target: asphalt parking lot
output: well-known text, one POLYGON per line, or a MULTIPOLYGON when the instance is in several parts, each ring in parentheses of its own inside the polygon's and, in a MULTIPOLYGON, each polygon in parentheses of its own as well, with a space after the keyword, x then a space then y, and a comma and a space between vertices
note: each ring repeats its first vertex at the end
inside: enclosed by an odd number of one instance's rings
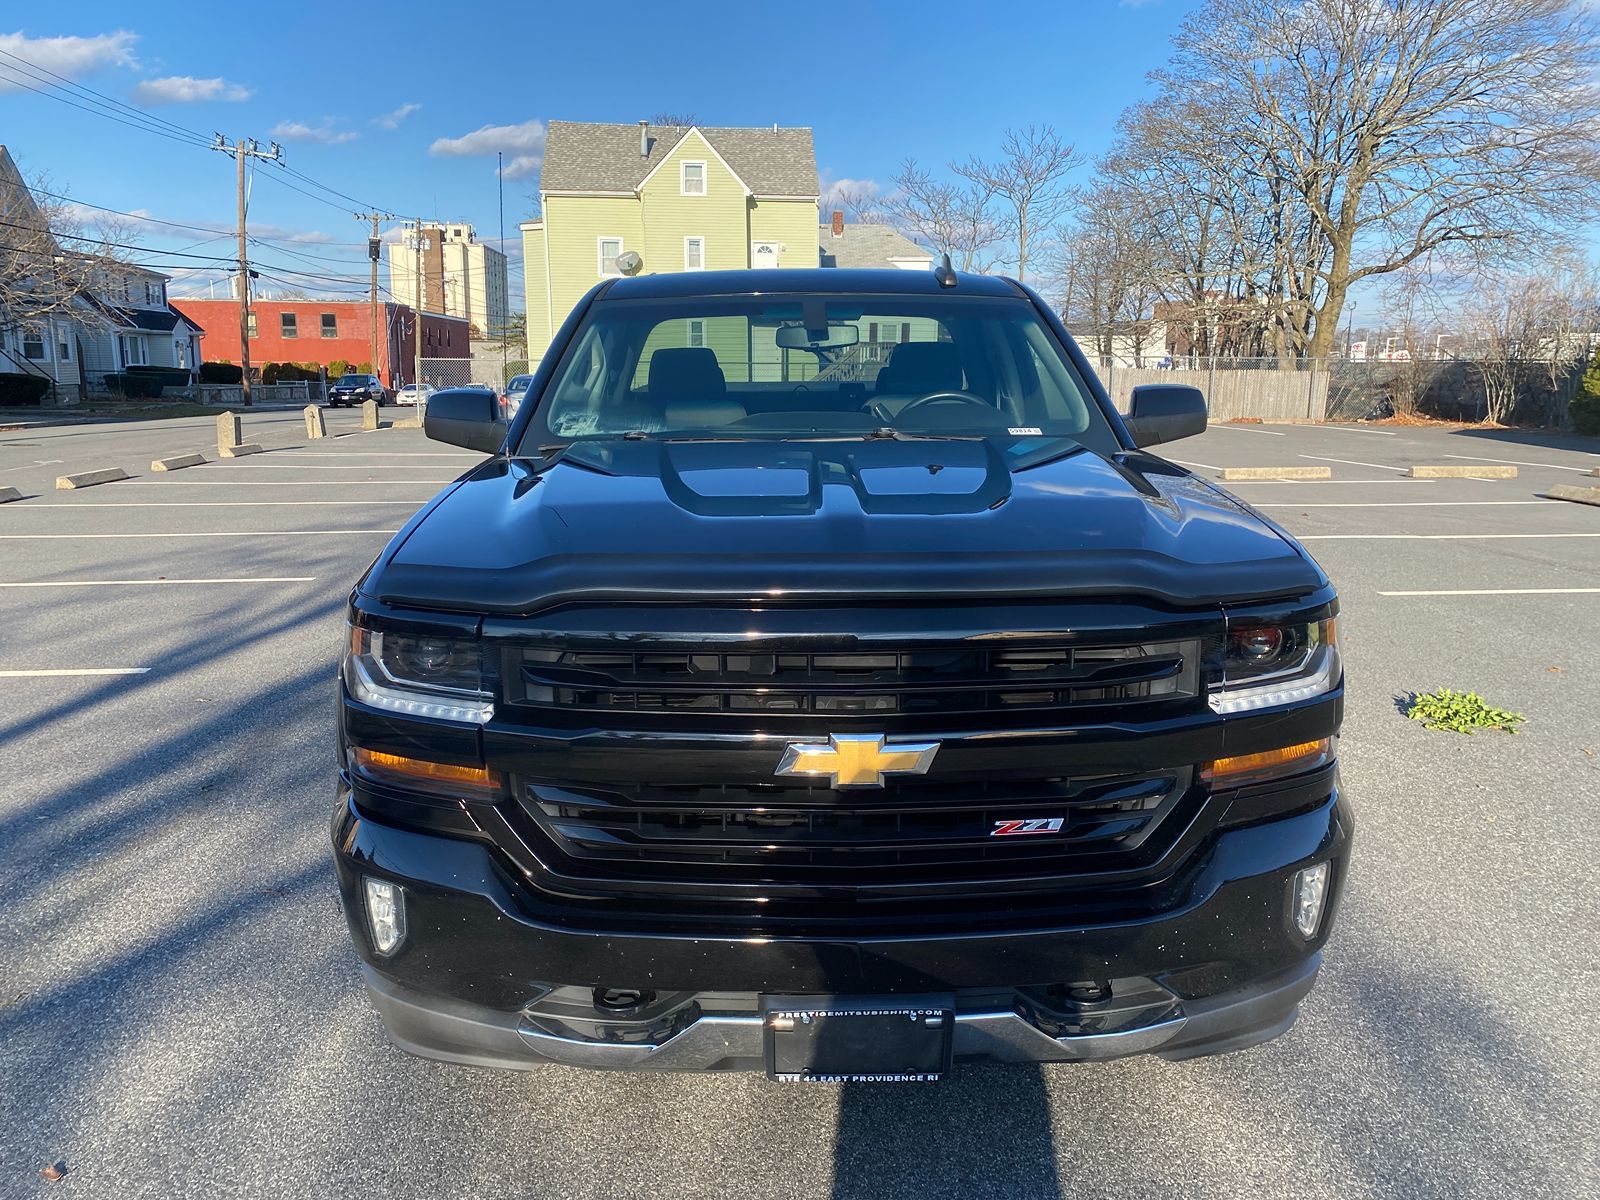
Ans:
MULTIPOLYGON (((390 1047, 362 993, 335 894, 326 833, 332 796, 334 668, 348 587, 410 513, 477 457, 395 428, 304 443, 294 413, 251 416, 271 453, 154 476, 148 459, 209 444, 209 420, 0 432, 0 480, 26 496, 0 510, 0 1196, 154 1196, 973 1197, 1584 1196, 1600 1191, 1600 1041, 1589 1006, 1600 985, 1600 509, 1540 497, 1600 465, 1600 444, 1499 432, 1317 426, 1219 426, 1169 452, 1210 478, 1229 466, 1329 465, 1332 480, 1228 485, 1307 543, 1341 588, 1349 693, 1341 758, 1360 821, 1353 877, 1321 980, 1289 1036, 1238 1055, 1183 1064, 1141 1059, 1091 1066, 963 1068, 938 1088, 783 1088, 757 1076, 599 1075, 552 1067, 524 1075, 423 1063, 390 1047), (1400 716, 1397 697, 1442 685, 1473 688, 1529 718, 1519 736, 1434 734, 1400 716), (1517 463, 1516 480, 1408 480, 1408 463, 1517 463), (51 490, 57 473, 122 465, 136 478, 72 493, 51 490), (38 1169, 60 1159, 67 1178, 47 1184, 38 1169)), ((330 433, 352 431, 359 414, 329 414, 330 433)))

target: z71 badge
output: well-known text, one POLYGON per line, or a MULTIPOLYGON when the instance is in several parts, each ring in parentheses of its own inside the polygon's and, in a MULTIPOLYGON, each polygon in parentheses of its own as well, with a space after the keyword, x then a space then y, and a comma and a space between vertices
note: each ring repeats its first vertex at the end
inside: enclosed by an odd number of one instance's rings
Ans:
POLYGON ((996 837, 1059 833, 1064 825, 1064 817, 996 820, 989 836, 996 837))

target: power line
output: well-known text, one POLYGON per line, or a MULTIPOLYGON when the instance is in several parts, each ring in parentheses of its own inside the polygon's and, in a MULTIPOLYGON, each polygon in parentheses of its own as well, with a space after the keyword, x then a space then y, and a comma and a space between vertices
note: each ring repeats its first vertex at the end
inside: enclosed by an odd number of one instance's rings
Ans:
POLYGON ((79 200, 71 196, 52 192, 40 187, 34 186, 28 190, 40 195, 48 196, 54 199, 122 217, 134 221, 200 232, 217 232, 223 235, 233 232, 229 230, 187 223, 176 222, 116 209, 79 200))
POLYGON ((100 108, 77 103, 53 92, 30 84, 24 81, 29 76, 23 76, 13 68, 0 63, 0 71, 12 73, 0 76, 7 83, 55 100, 70 107, 102 117, 118 124, 148 132, 183 144, 204 148, 206 143, 198 141, 187 135, 174 134, 155 125, 140 123, 126 119, 100 108))
MULTIPOLYGON (((34 78, 42 80, 42 76, 49 76, 93 101, 97 100, 126 111, 142 119, 165 126, 177 133, 205 140, 204 134, 97 91, 12 52, 0 49, 0 55, 22 64, 34 78)), ((63 90, 56 84, 50 84, 46 85, 63 90)))

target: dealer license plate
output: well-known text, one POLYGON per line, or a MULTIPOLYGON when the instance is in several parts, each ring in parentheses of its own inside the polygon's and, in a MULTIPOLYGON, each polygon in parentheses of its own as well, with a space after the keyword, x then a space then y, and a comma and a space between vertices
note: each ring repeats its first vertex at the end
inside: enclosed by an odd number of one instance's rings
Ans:
POLYGON ((949 996, 873 998, 867 997, 764 997, 765 1053, 769 1077, 782 1082, 827 1083, 878 1082, 938 1082, 949 1069, 952 1051, 953 1003, 949 996))

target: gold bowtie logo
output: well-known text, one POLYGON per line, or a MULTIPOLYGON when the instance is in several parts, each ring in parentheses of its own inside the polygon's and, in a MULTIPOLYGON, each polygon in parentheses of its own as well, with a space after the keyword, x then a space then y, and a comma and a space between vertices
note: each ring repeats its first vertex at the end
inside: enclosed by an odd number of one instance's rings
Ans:
POLYGON ((939 743, 896 743, 885 747, 883 735, 830 735, 828 743, 790 743, 775 774, 799 776, 830 776, 833 788, 883 787, 886 774, 923 774, 928 771, 939 748, 939 743))

